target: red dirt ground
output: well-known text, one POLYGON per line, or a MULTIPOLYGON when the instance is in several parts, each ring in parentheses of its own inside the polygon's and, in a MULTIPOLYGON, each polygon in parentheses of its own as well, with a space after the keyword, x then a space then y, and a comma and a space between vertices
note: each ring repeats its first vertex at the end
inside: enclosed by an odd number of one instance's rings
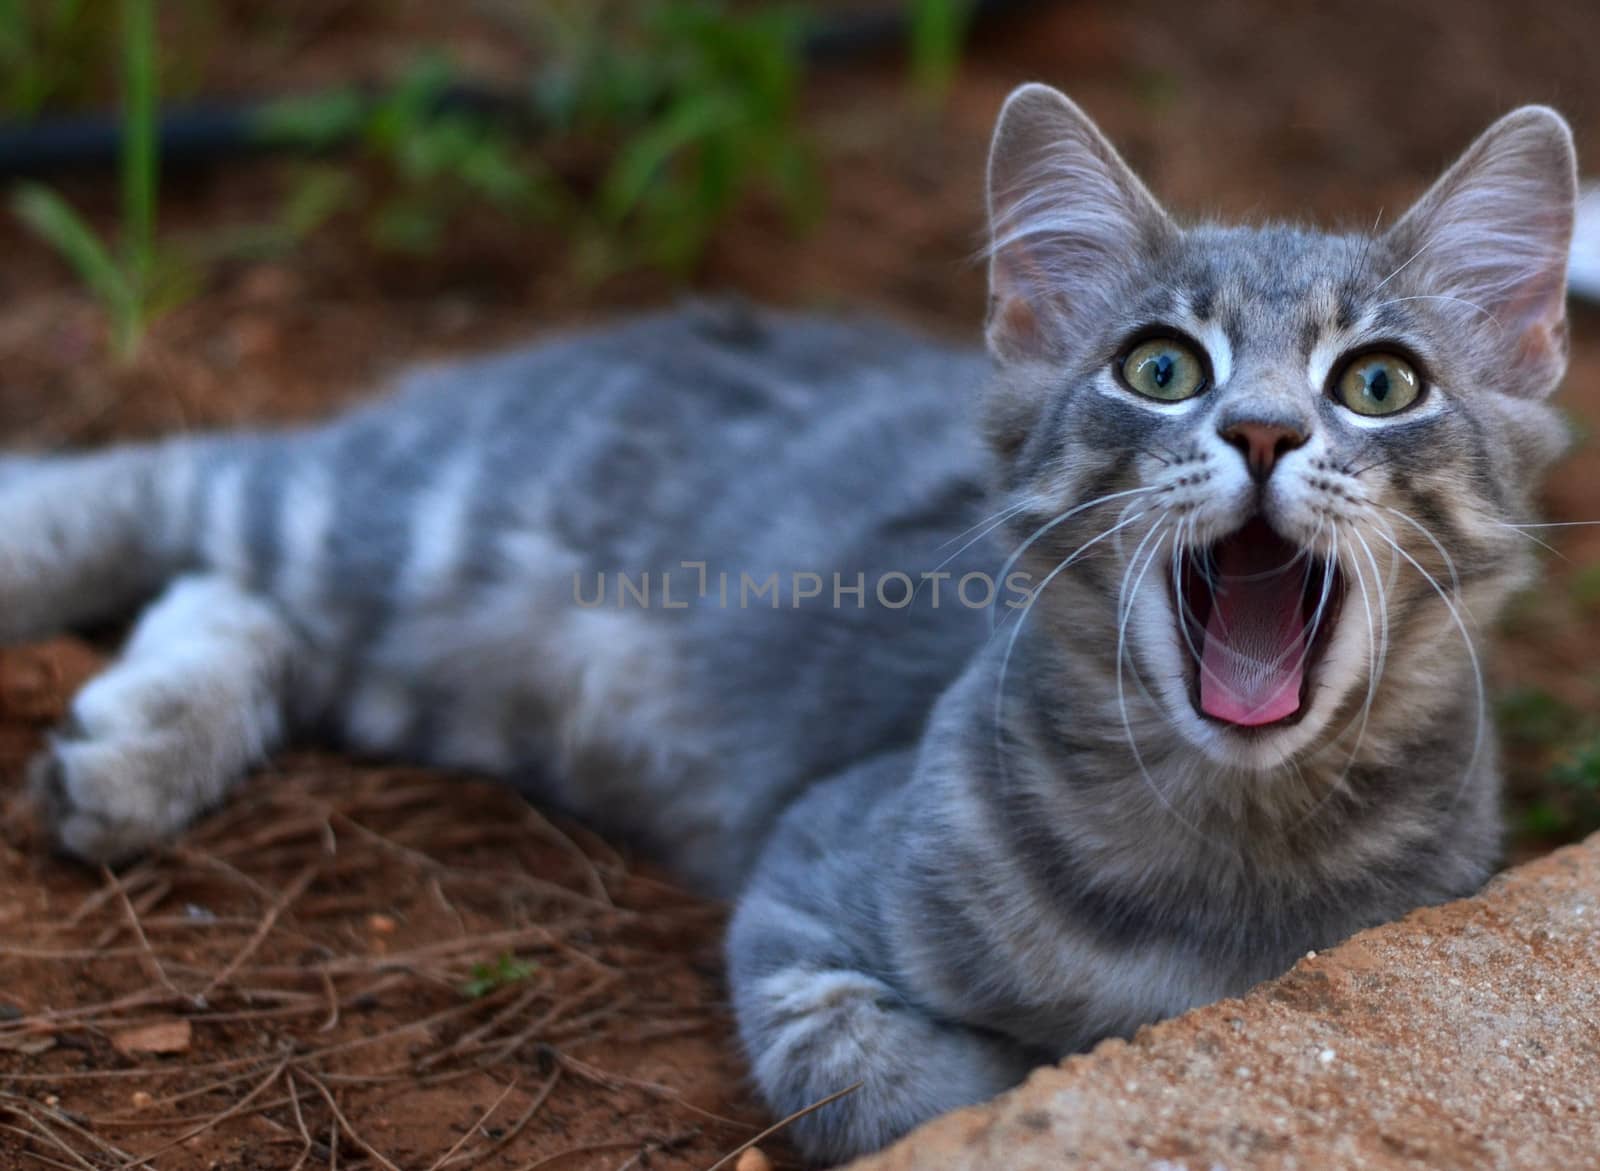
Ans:
MULTIPOLYGON (((690 899, 571 826, 558 830, 521 802, 480 783, 309 752, 284 758, 169 852, 112 877, 51 858, 13 801, 0 840, 0 1167, 118 1167, 124 1153, 159 1168, 704 1168, 764 1126, 730 1035, 717 953, 721 911, 690 899), (117 1039, 139 1025, 187 1021, 187 1050, 166 1056, 120 1053, 117 1039), (474 999, 461 992, 475 965, 518 956, 523 976, 474 999)), ((1600 31, 1590 0, 1510 7, 1489 0, 1300 5, 1224 0, 1197 16, 1176 0, 1053 4, 978 38, 944 113, 917 108, 890 62, 815 78, 806 117, 824 152, 831 201, 817 231, 798 239, 757 200, 721 235, 696 284, 801 306, 867 306, 974 339, 984 296, 975 265, 985 138, 1004 92, 1022 79, 1052 80, 1084 103, 1175 208, 1230 217, 1305 215, 1350 225, 1390 219, 1483 125, 1518 101, 1551 100, 1573 117, 1582 155, 1600 160, 1600 76, 1584 53, 1600 31)), ((14 447, 49 447, 329 412, 405 364, 506 342, 669 296, 659 278, 627 278, 585 290, 566 276, 561 242, 536 229, 476 224, 426 260, 378 259, 342 233, 325 233, 281 260, 220 264, 201 296, 159 323, 133 367, 106 361, 98 313, 53 256, 0 218, 0 431, 14 447)), ((448 39, 469 63, 500 74, 520 64, 493 20, 411 1, 385 6, 351 0, 286 50, 240 46, 238 67, 217 72, 217 92, 259 91, 391 73, 418 45, 448 39)), ((1568 579, 1600 558, 1600 530, 1571 529, 1550 538, 1565 556, 1501 643, 1500 681, 1537 683, 1588 712, 1600 711, 1593 657, 1600 617, 1573 600, 1568 579)), ((0 655, 0 794, 14 799, 25 759, 108 648, 76 638, 0 655)), ((162 212, 171 231, 189 235, 268 219, 291 181, 291 164, 276 160, 170 175, 162 212)), ((1600 312, 1576 310, 1573 372, 1561 401, 1592 430, 1600 425, 1600 312)), ((1547 497, 1552 520, 1598 518, 1595 449, 1585 444, 1554 479, 1547 497)), ((66 189, 78 203, 109 213, 112 184, 79 180, 66 189)))

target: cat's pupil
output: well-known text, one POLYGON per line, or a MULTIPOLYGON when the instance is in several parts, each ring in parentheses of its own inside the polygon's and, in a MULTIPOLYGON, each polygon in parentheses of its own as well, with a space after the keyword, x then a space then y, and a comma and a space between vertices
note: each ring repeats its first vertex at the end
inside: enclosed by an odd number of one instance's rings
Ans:
POLYGON ((1155 360, 1154 380, 1159 388, 1166 388, 1172 377, 1174 368, 1174 364, 1170 355, 1164 354, 1155 360))
POLYGON ((1375 400, 1381 403, 1387 399, 1390 389, 1390 382, 1387 372, 1380 368, 1370 374, 1367 389, 1370 396, 1375 400))

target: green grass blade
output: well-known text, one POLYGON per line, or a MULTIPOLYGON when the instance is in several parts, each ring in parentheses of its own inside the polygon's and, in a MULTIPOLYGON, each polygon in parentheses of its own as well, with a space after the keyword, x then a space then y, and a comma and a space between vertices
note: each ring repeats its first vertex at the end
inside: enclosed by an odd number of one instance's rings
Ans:
POLYGON ((601 202, 605 215, 618 222, 638 205, 651 185, 676 154, 709 138, 738 119, 738 112, 720 92, 687 97, 623 147, 603 183, 601 202))
POLYGON ((295 146, 315 151, 326 150, 340 143, 355 139, 361 132, 368 118, 368 104, 359 91, 352 87, 309 96, 277 99, 263 107, 251 126, 252 137, 267 144, 295 146))
POLYGON ((9 61, 20 60, 30 40, 26 23, 28 16, 23 10, 21 0, 0 0, 0 58, 9 61))
POLYGON ((115 317, 129 313, 134 300, 128 281, 109 251, 87 223, 53 190, 38 184, 27 184, 18 188, 12 200, 13 211, 29 229, 53 246, 71 266, 80 278, 115 317))
POLYGON ((957 70, 973 7, 970 0, 911 0, 911 68, 914 84, 927 101, 941 101, 946 94, 957 70))
POLYGON ((158 170, 157 51, 153 0, 123 0, 124 100, 121 170, 123 225, 123 244, 132 281, 136 287, 149 279, 154 263, 156 200, 158 170))

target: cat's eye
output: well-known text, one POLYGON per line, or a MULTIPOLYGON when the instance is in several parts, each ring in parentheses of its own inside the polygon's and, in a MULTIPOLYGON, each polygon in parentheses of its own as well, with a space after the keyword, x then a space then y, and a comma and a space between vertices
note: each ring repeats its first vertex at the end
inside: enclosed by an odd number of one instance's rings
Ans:
POLYGON ((1333 389, 1336 400, 1355 413, 1365 416, 1382 416, 1393 415, 1408 408, 1418 400, 1422 391, 1422 383, 1414 367, 1403 358, 1391 353, 1368 353, 1357 357, 1348 364, 1339 376, 1333 389))
POLYGON ((1204 360, 1190 344, 1171 338, 1156 338, 1144 341, 1133 347, 1121 361, 1120 370, 1122 379, 1129 389, 1147 398, 1168 403, 1180 402, 1194 397, 1206 388, 1207 370, 1204 360))

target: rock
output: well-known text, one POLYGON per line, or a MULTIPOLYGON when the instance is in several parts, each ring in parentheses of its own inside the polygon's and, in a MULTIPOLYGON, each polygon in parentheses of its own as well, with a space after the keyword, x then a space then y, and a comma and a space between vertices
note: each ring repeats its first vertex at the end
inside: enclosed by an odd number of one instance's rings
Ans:
POLYGON ((0 1052, 20 1054, 26 1056, 36 1056, 54 1048, 58 1042, 53 1035, 37 1033, 22 1033, 18 1034, 0 1034, 0 1052))
POLYGON ((742 1152, 735 1166, 734 1171, 772 1171, 772 1163, 764 1153, 757 1147, 752 1147, 742 1152))
POLYGON ((1599 835, 1497 877, 1478 897, 1417 912, 1301 961, 1290 972, 1241 998, 1204 1007, 1035 1072, 1026 1084, 992 1102, 936 1120, 852 1171, 1133 1168, 1173 1171, 1326 1166, 1528 1168, 1592 1166, 1600 1141, 1600 846, 1599 835))
POLYGON ((114 1046, 118 1051, 128 1056, 173 1055, 188 1052, 192 1038, 192 1028, 189 1020, 175 1019, 129 1029, 114 1034, 111 1039, 114 1046))

